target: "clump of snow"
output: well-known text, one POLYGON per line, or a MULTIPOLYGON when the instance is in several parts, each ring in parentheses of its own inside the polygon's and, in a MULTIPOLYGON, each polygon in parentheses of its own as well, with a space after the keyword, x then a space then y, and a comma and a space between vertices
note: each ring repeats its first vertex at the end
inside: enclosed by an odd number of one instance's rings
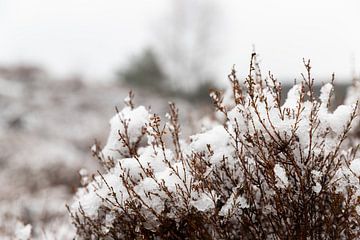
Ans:
POLYGON ((209 145, 218 148, 222 148, 227 146, 229 141, 229 136, 226 131, 224 127, 220 125, 218 125, 203 133, 191 136, 192 143, 191 144, 191 148, 195 151, 203 151, 207 150, 207 145, 209 145))
POLYGON ((213 199, 207 194, 205 193, 201 193, 197 200, 191 202, 192 207, 193 206, 200 211, 204 212, 210 209, 213 209, 215 206, 213 199))
POLYGON ((236 198, 235 194, 232 194, 227 200, 223 207, 221 209, 219 215, 222 216, 230 215, 233 213, 230 211, 233 211, 239 208, 241 209, 244 208, 248 208, 249 206, 245 197, 241 196, 237 196, 236 198))
POLYGON ((314 180, 315 184, 312 188, 314 192, 318 194, 319 193, 321 192, 322 188, 322 187, 319 181, 320 181, 323 174, 322 172, 316 170, 312 170, 311 172, 313 180, 314 180))
POLYGON ((222 125, 218 125, 203 133, 197 134, 190 137, 191 141, 192 141, 189 147, 190 152, 204 152, 209 153, 208 145, 213 151, 213 155, 209 157, 210 163, 217 165, 222 160, 224 155, 227 156, 229 152, 231 152, 230 140, 230 136, 222 125))
POLYGON ((17 222, 15 230, 15 236, 17 240, 29 240, 31 236, 31 230, 32 228, 30 224, 25 225, 21 222, 17 222))
POLYGON ((322 87, 320 91, 321 93, 319 98, 322 104, 326 106, 328 103, 330 99, 332 92, 334 89, 332 84, 330 83, 328 83, 323 86, 322 87))
POLYGON ((276 185, 281 188, 285 188, 289 185, 289 181, 285 170, 280 164, 276 164, 274 168, 274 172, 277 178, 278 178, 277 181, 276 185))
POLYGON ((332 181, 333 186, 335 186, 337 194, 338 193, 340 193, 346 196, 346 193, 348 193, 349 189, 352 189, 353 193, 348 201, 352 204, 356 205, 358 204, 358 200, 360 196, 360 163, 359 159, 355 159, 350 163, 349 167, 345 165, 338 169, 333 180, 332 181))
POLYGON ((106 159, 111 158, 117 159, 121 157, 123 152, 127 152, 126 146, 118 139, 120 138, 119 134, 126 135, 129 139, 130 144, 135 144, 143 134, 143 129, 149 120, 149 112, 142 106, 133 109, 130 107, 126 107, 120 112, 115 115, 110 121, 110 133, 106 144, 102 151, 102 153, 106 159))
POLYGON ((320 193, 320 192, 322 188, 321 184, 318 182, 316 182, 315 186, 312 187, 313 191, 316 193, 320 193))
POLYGON ((295 108, 297 105, 299 100, 301 89, 301 85, 299 84, 295 85, 288 91, 287 97, 284 104, 281 106, 284 108, 295 108))
POLYGON ((355 159, 351 162, 350 167, 350 168, 356 175, 360 177, 360 158, 356 158, 358 159, 355 159))

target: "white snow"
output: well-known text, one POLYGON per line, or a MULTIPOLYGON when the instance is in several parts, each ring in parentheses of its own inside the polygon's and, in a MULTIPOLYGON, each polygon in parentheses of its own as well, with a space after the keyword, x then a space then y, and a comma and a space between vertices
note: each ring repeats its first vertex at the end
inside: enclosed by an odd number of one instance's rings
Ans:
POLYGON ((239 208, 248 208, 249 206, 246 199, 242 196, 237 196, 236 198, 235 194, 232 194, 228 199, 224 205, 221 209, 219 213, 220 216, 224 216, 228 214, 231 214, 231 212, 235 211, 239 208))
POLYGON ((289 91, 287 95, 287 97, 284 104, 283 103, 282 108, 295 108, 297 105, 299 98, 301 89, 301 85, 297 84, 299 85, 294 85, 289 91))
POLYGON ((316 193, 320 193, 320 192, 322 189, 322 187, 320 183, 318 182, 316 182, 315 186, 312 187, 313 191, 316 193))
POLYGON ((319 98, 322 104, 326 106, 329 101, 329 100, 331 96, 331 94, 333 90, 333 85, 330 83, 328 83, 323 86, 322 87, 320 91, 320 93, 321 93, 319 98))
POLYGON ((110 126, 111 130, 106 144, 102 151, 105 158, 112 158, 116 159, 121 157, 121 152, 127 150, 121 141, 119 141, 119 132, 123 134, 127 134, 129 138, 130 143, 135 143, 142 135, 142 129, 146 127, 146 123, 148 123, 149 119, 149 112, 142 106, 132 109, 130 107, 126 107, 120 112, 113 117, 110 121, 110 126), (128 125, 127 129, 125 129, 124 124, 128 125))
POLYGON ((29 240, 31 236, 31 230, 32 228, 30 224, 25 225, 21 222, 18 221, 16 225, 15 232, 15 236, 17 240, 29 240))
POLYGON ((274 172, 277 178, 278 178, 277 183, 276 185, 281 188, 286 188, 289 184, 288 177, 287 177, 285 169, 279 164, 276 164, 274 168, 274 172))
POLYGON ((207 194, 205 193, 201 193, 197 200, 191 202, 190 204, 200 211, 205 212, 210 209, 214 208, 215 207, 214 202, 211 197, 207 194))
POLYGON ((355 159, 351 162, 350 167, 351 170, 359 177, 360 177, 360 158, 356 158, 358 159, 355 159))

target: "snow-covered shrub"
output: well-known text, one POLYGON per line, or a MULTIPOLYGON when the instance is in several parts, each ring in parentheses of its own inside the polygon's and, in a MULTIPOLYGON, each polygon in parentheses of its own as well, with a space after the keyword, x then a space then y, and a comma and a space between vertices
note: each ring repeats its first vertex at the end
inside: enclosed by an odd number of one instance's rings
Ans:
POLYGON ((106 147, 102 150, 97 146, 92 149, 104 166, 106 171, 91 178, 85 171, 81 171, 84 187, 79 189, 69 211, 76 229, 78 239, 358 239, 360 235, 360 160, 356 152, 358 146, 353 146, 346 140, 356 114, 357 103, 350 105, 341 105, 332 113, 329 108, 333 87, 330 83, 323 86, 319 98, 314 95, 309 62, 304 62, 307 70, 302 82, 293 86, 283 105, 281 99, 281 86, 272 75, 263 80, 253 54, 250 66, 250 72, 244 83, 240 84, 233 69, 229 77, 231 84, 232 102, 224 104, 221 92, 213 92, 211 96, 218 112, 224 115, 223 121, 209 129, 191 136, 188 141, 181 139, 181 130, 178 120, 178 111, 174 104, 170 104, 170 110, 164 123, 158 115, 150 113, 143 107, 134 107, 131 100, 127 99, 128 107, 117 113, 111 121, 111 131, 106 147))

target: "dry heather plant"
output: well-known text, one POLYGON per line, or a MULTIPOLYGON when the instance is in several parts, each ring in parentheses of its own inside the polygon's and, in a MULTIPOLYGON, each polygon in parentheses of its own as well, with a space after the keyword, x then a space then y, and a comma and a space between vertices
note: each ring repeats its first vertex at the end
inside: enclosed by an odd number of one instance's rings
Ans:
POLYGON ((178 110, 172 102, 164 123, 157 114, 151 114, 143 107, 135 107, 131 96, 126 100, 127 106, 110 120, 111 130, 106 146, 102 149, 95 145, 92 151, 106 169, 91 177, 85 171, 81 171, 83 187, 78 190, 74 202, 68 208, 77 232, 77 239, 360 239, 360 160, 357 153, 359 145, 352 145, 348 138, 358 105, 341 105, 332 113, 329 109, 333 88, 332 82, 323 86, 319 97, 315 97, 310 62, 304 61, 306 71, 301 82, 292 86, 283 105, 281 98, 281 85, 270 73, 268 78, 263 78, 253 53, 251 60, 249 73, 243 84, 238 80, 234 69, 229 76, 232 98, 225 98, 220 91, 210 93, 216 108, 224 117, 210 129, 191 136, 188 142, 181 138, 181 130, 178 118, 178 110))

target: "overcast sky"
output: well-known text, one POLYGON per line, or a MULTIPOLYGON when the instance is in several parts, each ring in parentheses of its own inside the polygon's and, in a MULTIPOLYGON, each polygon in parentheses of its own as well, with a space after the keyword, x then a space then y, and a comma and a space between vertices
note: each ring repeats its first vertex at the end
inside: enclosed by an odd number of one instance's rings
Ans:
MULTIPOLYGON (((169 6, 170 1, 165 0, 19 0, 0 0, 0 63, 35 62, 44 66, 54 73, 63 75, 75 73, 81 73, 100 79, 111 77, 120 64, 126 63, 129 57, 135 54, 156 37, 156 24, 161 21, 169 6)), ((215 1, 220 9, 222 21, 217 34, 222 36, 216 47, 221 54, 213 61, 218 61, 216 71, 221 79, 235 63, 238 70, 246 73, 250 54, 254 44, 259 55, 264 72, 270 70, 281 79, 295 79, 303 71, 302 62, 303 57, 312 59, 315 77, 329 77, 333 71, 340 78, 350 78, 354 62, 358 75, 360 70, 360 0, 354 0, 303 0, 299 1, 279 0, 249 0, 245 1, 235 0, 215 1)))

